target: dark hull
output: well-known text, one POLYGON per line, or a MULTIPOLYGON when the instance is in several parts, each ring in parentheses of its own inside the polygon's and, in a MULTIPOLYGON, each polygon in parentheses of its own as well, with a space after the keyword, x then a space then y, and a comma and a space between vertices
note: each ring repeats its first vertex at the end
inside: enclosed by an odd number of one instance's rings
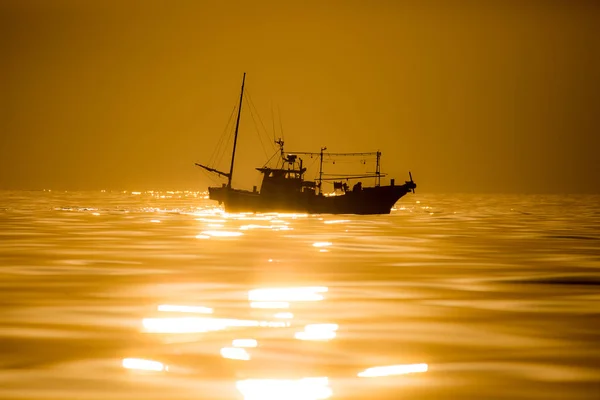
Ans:
POLYGON ((311 193, 301 193, 297 192, 266 196, 259 193, 222 187, 209 187, 209 198, 223 204, 227 212, 293 212, 317 214, 389 214, 395 203, 403 196, 411 190, 409 184, 398 186, 388 186, 368 187, 356 192, 350 192, 337 196, 322 196, 311 193))

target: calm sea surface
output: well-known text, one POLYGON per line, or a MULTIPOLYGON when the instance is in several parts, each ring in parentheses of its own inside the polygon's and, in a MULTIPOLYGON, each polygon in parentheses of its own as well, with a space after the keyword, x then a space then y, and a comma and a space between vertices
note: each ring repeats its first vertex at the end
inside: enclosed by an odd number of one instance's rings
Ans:
POLYGON ((0 399, 293 399, 600 399, 600 196, 538 196, 406 195, 387 216, 352 216, 272 214, 227 214, 195 193, 47 192, 0 192, 0 399))

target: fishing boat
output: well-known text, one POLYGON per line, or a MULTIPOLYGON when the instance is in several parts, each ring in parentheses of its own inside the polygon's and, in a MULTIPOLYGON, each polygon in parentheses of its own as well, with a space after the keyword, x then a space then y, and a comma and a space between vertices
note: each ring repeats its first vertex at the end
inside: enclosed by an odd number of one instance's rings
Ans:
POLYGON ((284 140, 276 139, 279 159, 275 167, 263 166, 255 169, 262 174, 262 183, 259 191, 255 185, 252 191, 232 188, 237 143, 242 107, 246 74, 244 72, 237 115, 229 172, 224 172, 210 166, 198 163, 194 165, 228 180, 220 186, 208 187, 209 198, 222 204, 227 212, 293 212, 315 214, 389 214, 394 205, 401 197, 410 192, 414 193, 416 186, 409 171, 410 180, 398 186, 393 178, 387 186, 381 186, 381 178, 386 175, 380 172, 381 152, 351 153, 326 153, 327 147, 322 147, 319 152, 288 152, 284 150, 284 140), (375 172, 368 174, 326 174, 323 170, 323 160, 331 157, 371 157, 376 161, 375 172), (313 180, 305 180, 306 169, 301 156, 318 157, 319 165, 318 179, 313 180), (350 188, 348 182, 367 178, 375 178, 374 186, 365 187, 360 180, 350 188), (333 192, 326 193, 323 188, 323 182, 333 183, 333 192))

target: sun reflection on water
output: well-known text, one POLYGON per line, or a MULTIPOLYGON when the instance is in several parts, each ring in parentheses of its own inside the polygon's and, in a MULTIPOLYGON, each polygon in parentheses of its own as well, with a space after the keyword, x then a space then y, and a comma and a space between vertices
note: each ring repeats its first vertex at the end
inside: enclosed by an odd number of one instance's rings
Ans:
POLYGON ((179 318, 145 318, 142 322, 145 331, 149 333, 178 334, 176 333, 199 333, 224 330, 231 327, 258 327, 281 328, 289 326, 287 322, 271 321, 244 320, 238 319, 216 318, 185 317, 179 318))
POLYGON ((137 358, 126 358, 122 360, 122 364, 123 368, 127 369, 145 371, 156 371, 154 372, 168 371, 168 366, 166 366, 162 363, 157 361, 137 358))
POLYGON ((294 318, 294 314, 290 312, 279 312, 281 313, 276 313, 274 316, 274 318, 285 319, 292 319, 294 318))
POLYGON ((413 373, 428 372, 428 365, 424 363, 419 364, 396 365, 375 367, 369 368, 357 374, 358 377, 381 377, 413 373))
POLYGON ((304 331, 298 332, 295 334, 295 338, 301 340, 316 340, 314 341, 323 340, 329 340, 335 338, 337 334, 336 332, 338 329, 338 325, 330 323, 328 324, 310 324, 305 326, 304 331))
POLYGON ((220 352, 222 357, 227 359, 240 360, 248 361, 251 358, 249 353, 243 348, 233 347, 223 347, 220 352))
MULTIPOLYGON (((214 348, 214 353, 227 360, 234 360, 232 366, 241 365, 237 362, 247 363, 252 368, 259 365, 253 357, 269 350, 269 344, 259 346, 259 341, 276 338, 298 343, 294 339, 301 341, 317 341, 326 342, 336 338, 339 328, 338 323, 312 323, 300 325, 300 329, 283 329, 262 336, 257 330, 261 328, 288 328, 292 326, 294 314, 290 312, 278 312, 271 314, 275 321, 254 319, 220 318, 209 316, 177 316, 154 318, 143 318, 142 323, 144 332, 158 334, 184 334, 218 332, 233 328, 243 336, 231 340, 230 345, 222 344, 214 348)), ((304 400, 313 400, 326 399, 332 396, 332 390, 326 377, 295 379, 247 379, 238 381, 235 385, 245 400, 291 399, 304 400)), ((322 301, 329 288, 324 286, 306 286, 304 287, 283 287, 257 288, 248 291, 248 303, 251 309, 264 309, 289 308, 293 302, 315 302, 322 301)), ((428 364, 406 364, 372 367, 360 372, 353 372, 354 377, 371 378, 427 372, 428 364)), ((160 372, 169 370, 168 366, 158 361, 135 358, 122 359, 123 368, 131 370, 160 372)), ((181 313, 214 314, 214 309, 202 306, 167 304, 162 304, 157 307, 159 312, 181 313)), ((265 318, 264 311, 255 311, 265 318)), ((167 342, 171 341, 170 337, 161 337, 167 342)), ((186 340, 188 336, 177 336, 186 340)))

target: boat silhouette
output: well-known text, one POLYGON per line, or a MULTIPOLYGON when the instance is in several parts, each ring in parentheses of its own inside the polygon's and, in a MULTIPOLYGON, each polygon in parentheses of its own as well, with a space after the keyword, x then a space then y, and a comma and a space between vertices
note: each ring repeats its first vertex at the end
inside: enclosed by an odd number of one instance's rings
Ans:
POLYGON ((390 179, 390 185, 381 186, 381 177, 386 175, 380 172, 381 152, 351 153, 328 153, 326 147, 322 147, 319 152, 285 152, 283 139, 274 141, 279 147, 279 161, 275 168, 265 166, 255 169, 262 174, 262 183, 259 191, 255 185, 252 191, 232 188, 232 182, 246 73, 244 73, 241 89, 229 173, 198 163, 194 165, 228 179, 220 186, 208 188, 210 199, 217 201, 229 212, 294 212, 316 214, 389 214, 395 203, 403 196, 417 188, 409 171, 410 180, 401 185, 395 185, 395 179, 390 179), (373 157, 376 161, 376 169, 374 173, 357 175, 323 174, 323 161, 324 157, 373 157), (319 178, 312 181, 304 179, 306 171, 301 157, 306 155, 319 157, 319 178), (359 180, 351 189, 346 182, 363 178, 375 178, 375 186, 365 188, 359 180), (323 193, 323 181, 332 181, 334 189, 333 193, 323 193))

